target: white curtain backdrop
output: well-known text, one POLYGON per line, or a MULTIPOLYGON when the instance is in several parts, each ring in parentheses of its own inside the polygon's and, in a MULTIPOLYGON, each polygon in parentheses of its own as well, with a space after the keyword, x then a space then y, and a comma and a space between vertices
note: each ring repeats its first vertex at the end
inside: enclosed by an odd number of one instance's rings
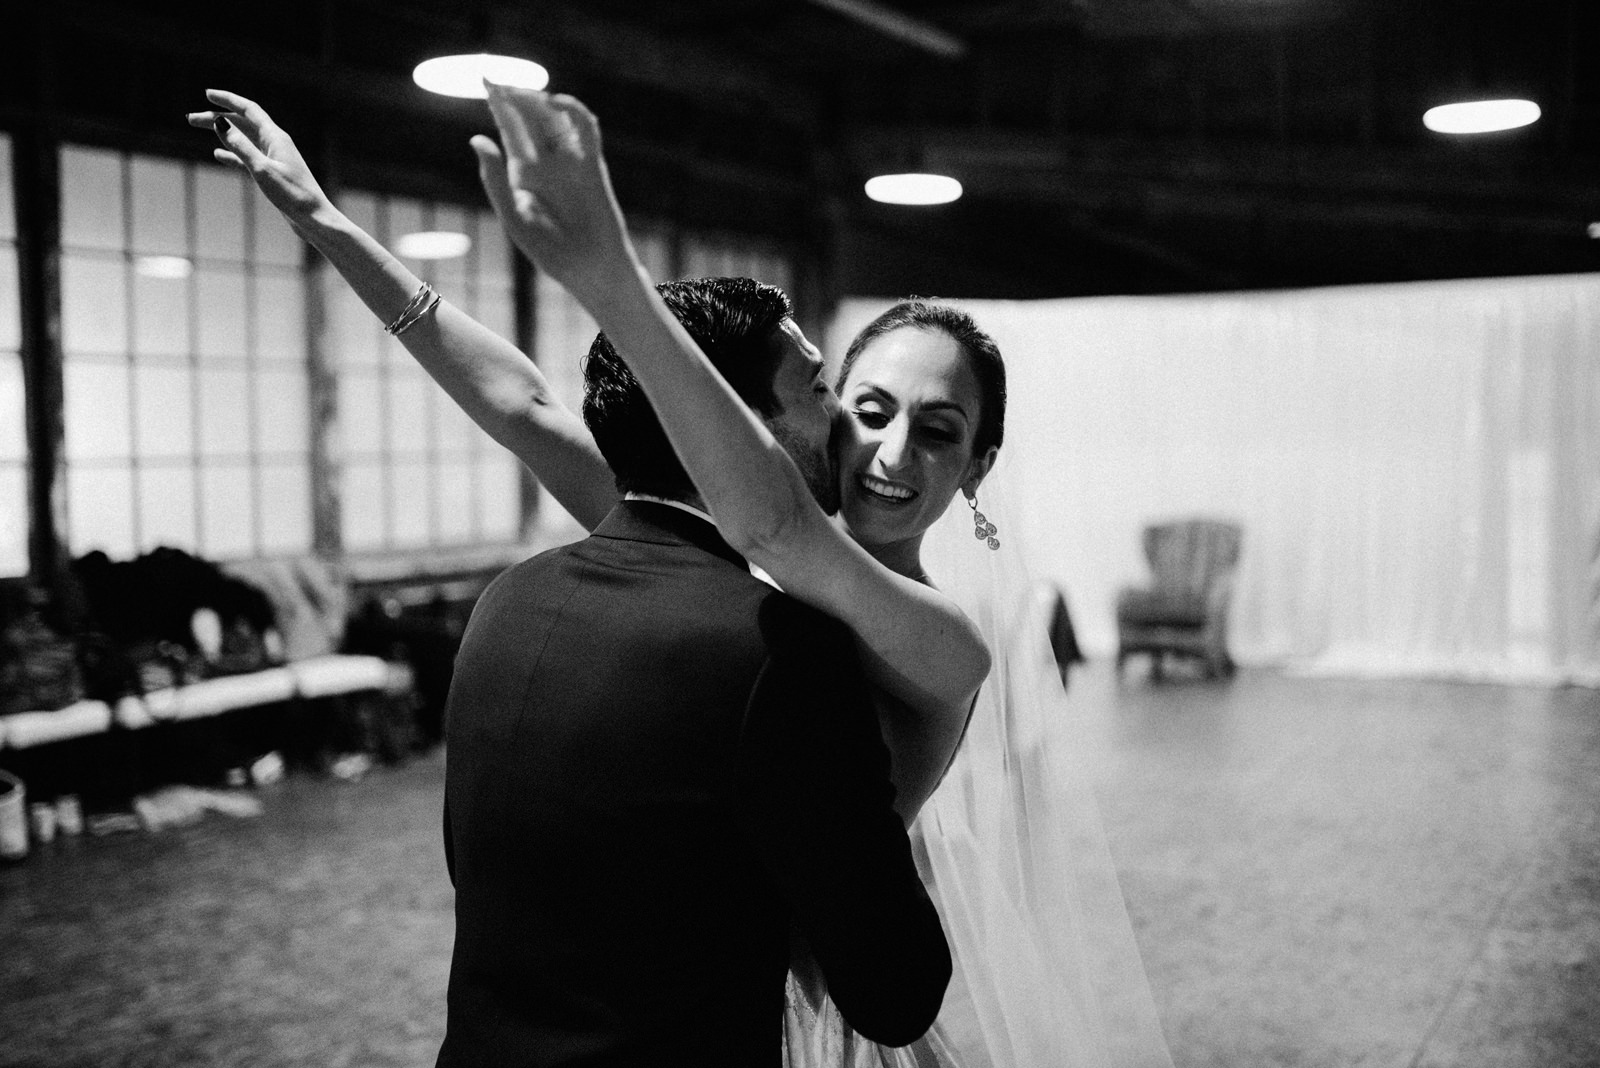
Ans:
MULTIPOLYGON (((998 341, 1009 365, 1010 406, 1006 446, 1023 529, 1001 531, 1002 541, 1025 539, 1032 562, 1066 588, 1081 644, 1093 655, 1115 650, 1114 597, 1119 586, 1147 581, 1139 533, 1151 520, 1192 514, 1236 518, 1244 527, 1244 546, 1231 617, 1233 651, 1244 662, 1281 662, 1332 673, 1441 675, 1455 678, 1600 682, 1600 274, 1179 297, 1079 299, 1029 302, 959 301, 998 341)), ((843 303, 829 329, 827 351, 837 360, 855 331, 891 301, 854 298, 843 303)))

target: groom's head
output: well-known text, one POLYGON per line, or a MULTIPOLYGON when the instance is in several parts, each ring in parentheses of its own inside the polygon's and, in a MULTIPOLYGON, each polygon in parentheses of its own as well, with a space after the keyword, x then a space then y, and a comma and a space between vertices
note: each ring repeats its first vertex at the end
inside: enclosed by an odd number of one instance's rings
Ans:
MULTIPOLYGON (((781 289, 746 278, 711 278, 662 283, 656 287, 668 307, 739 396, 754 410, 800 468, 819 503, 831 514, 838 506, 837 480, 829 442, 838 402, 823 380, 821 357, 793 322, 791 302, 781 289)), ((583 417, 622 490, 677 500, 696 496, 696 489, 678 459, 636 379, 601 332, 594 340, 585 363, 583 417)))

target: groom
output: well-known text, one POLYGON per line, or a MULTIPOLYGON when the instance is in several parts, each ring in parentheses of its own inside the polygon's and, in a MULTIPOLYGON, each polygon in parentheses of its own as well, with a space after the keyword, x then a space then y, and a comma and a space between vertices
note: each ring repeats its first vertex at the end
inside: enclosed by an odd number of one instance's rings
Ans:
MULTIPOLYGON (((626 497, 588 538, 513 566, 479 600, 460 650, 448 708, 446 851, 457 894, 457 928, 440 1065, 778 1066, 791 929, 804 935, 847 1022, 868 1039, 899 1047, 920 1037, 937 1015, 952 965, 939 921, 916 874, 904 828, 893 810, 887 755, 848 631, 755 578, 717 533, 636 382, 601 336, 587 361, 584 417, 626 497)), ((825 502, 835 492, 828 438, 837 402, 816 387, 821 361, 795 327, 783 292, 743 278, 659 286, 669 306, 741 397, 758 412, 825 502)))

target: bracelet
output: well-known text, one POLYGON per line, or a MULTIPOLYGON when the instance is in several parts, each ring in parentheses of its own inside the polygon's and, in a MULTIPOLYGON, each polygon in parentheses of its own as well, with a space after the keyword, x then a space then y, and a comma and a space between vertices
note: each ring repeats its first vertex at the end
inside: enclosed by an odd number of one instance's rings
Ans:
POLYGON ((413 315, 421 305, 432 288, 429 283, 423 282, 408 303, 397 317, 384 328, 387 333, 394 333, 409 316, 413 315))
POLYGON ((415 295, 394 321, 385 327, 385 332, 393 336, 398 336, 403 333, 430 311, 437 306, 442 297, 429 283, 423 282, 415 295))
POLYGON ((442 295, 435 291, 426 305, 411 319, 395 329, 394 334, 397 337, 437 307, 442 300, 442 295))

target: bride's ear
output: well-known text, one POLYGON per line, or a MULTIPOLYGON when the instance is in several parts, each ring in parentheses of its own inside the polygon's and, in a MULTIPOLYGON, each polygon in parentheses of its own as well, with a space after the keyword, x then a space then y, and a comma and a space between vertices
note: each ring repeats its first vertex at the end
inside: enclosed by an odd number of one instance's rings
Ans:
POLYGON ((998 446, 990 446, 983 455, 974 457, 970 462, 964 479, 961 485, 961 493, 970 500, 976 495, 978 488, 993 466, 997 458, 998 446))

